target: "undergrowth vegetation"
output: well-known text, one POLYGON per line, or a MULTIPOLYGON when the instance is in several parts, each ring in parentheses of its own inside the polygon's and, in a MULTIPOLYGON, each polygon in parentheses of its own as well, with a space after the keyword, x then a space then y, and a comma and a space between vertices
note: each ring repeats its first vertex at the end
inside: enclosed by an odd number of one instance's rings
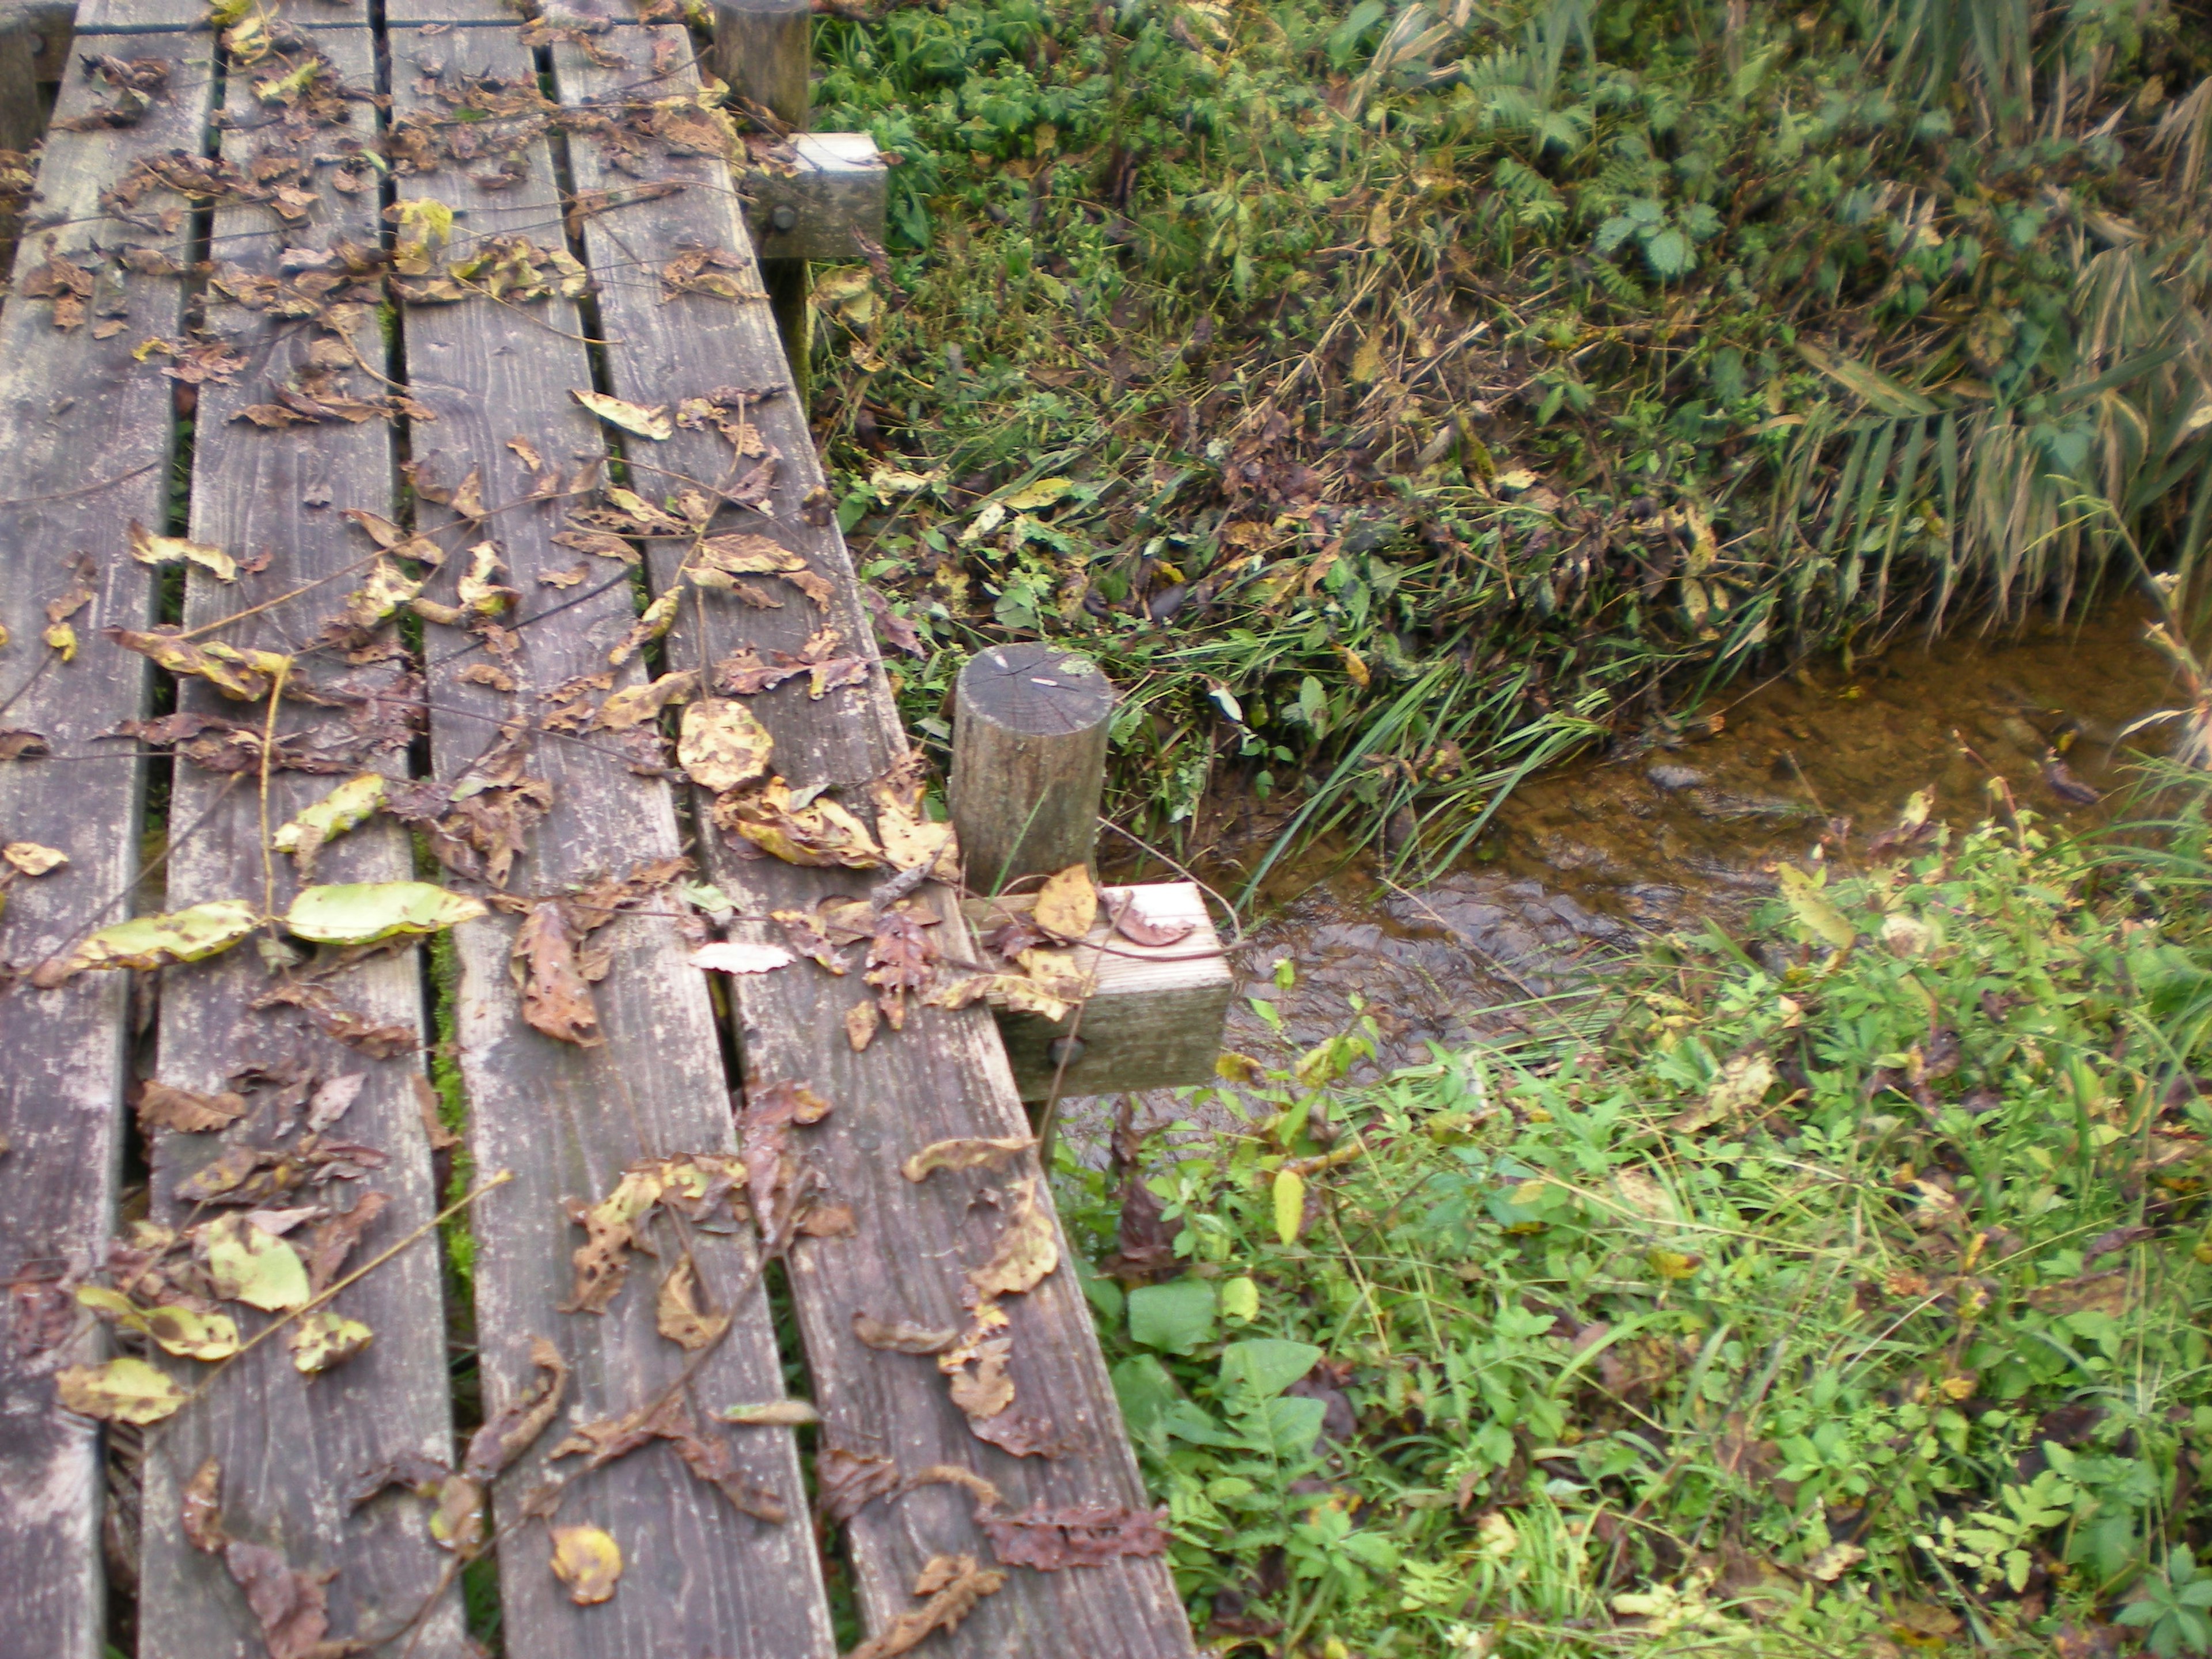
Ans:
POLYGON ((2206 828, 2194 811, 2148 854, 2062 842, 2027 818, 1958 836, 1923 825, 1883 860, 1790 882, 1745 934, 1676 935, 1623 966, 1578 1018, 1520 1051, 1448 1054, 1367 1090, 1333 1085, 1363 1048, 1359 1034, 1250 1067, 1262 1109, 1245 1137, 1120 1134, 1113 1171, 1062 1167, 1063 1214, 1096 1274, 1087 1281, 1149 1483, 1172 1510, 1176 1573, 1216 1650, 1364 1658, 1662 1650, 1891 1655, 1955 1643, 2070 1656, 2212 1651, 2211 1589, 2197 1564, 2212 1542, 2201 1463, 2212 1443, 2212 1242, 2204 1197, 2212 1110, 2212 939, 2203 922, 2206 828))
POLYGON ((860 567, 919 624, 927 658, 904 672, 908 717, 939 738, 949 677, 969 649, 1006 636, 1063 637, 1098 654, 1121 686, 1114 816, 1185 840, 1209 789, 1257 796, 1285 846, 1328 828, 1431 860, 1456 853, 1519 775, 1573 747, 1659 720, 1704 683, 1772 656, 1932 619, 2014 617, 2033 602, 2074 603, 2142 555, 2188 574, 2201 562, 2212 501, 2212 351, 2204 335, 2212 42, 2193 0, 947 0, 823 24, 817 124, 868 129, 896 159, 887 263, 818 274, 815 407, 860 567))

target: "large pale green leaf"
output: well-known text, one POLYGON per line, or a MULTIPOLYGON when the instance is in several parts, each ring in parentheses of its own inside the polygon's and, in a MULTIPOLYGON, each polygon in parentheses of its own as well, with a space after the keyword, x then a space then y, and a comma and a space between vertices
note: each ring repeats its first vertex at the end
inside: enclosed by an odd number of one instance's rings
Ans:
POLYGON ((1796 348, 1809 365, 1838 382, 1881 413, 1894 416, 1924 416, 1938 413, 1936 404, 1872 366, 1850 358, 1837 356, 1808 342, 1799 341, 1796 348))
POLYGON ((1856 939, 1856 929, 1826 896, 1821 883, 1786 861, 1777 867, 1780 892, 1799 922, 1818 938, 1839 949, 1848 949, 1856 939))
POLYGON ((304 1263, 289 1243, 259 1228, 242 1215, 230 1215, 208 1223, 201 1236, 201 1244, 210 1282, 217 1296, 272 1312, 294 1310, 306 1305, 313 1293, 304 1263))
POLYGON ((401 934, 434 933, 487 915, 487 906, 477 900, 423 882, 333 884, 307 887, 297 895, 284 919, 285 927, 295 935, 320 944, 363 945, 401 934))
POLYGON ((143 1359, 125 1356, 112 1359, 99 1366, 70 1366, 56 1374, 57 1392, 62 1405, 67 1409, 94 1419, 146 1425, 172 1415, 185 1402, 185 1394, 177 1382, 143 1359))
POLYGON ((65 960, 56 979, 86 969, 152 969, 172 963, 195 962, 221 952, 251 934, 261 920, 254 905, 244 900, 218 900, 166 915, 141 917, 96 931, 81 942, 65 960))
POLYGON ((1127 1297, 1131 1336, 1140 1345, 1173 1353, 1188 1353, 1212 1336, 1215 1322, 1215 1293, 1211 1282, 1198 1279, 1184 1279, 1132 1289, 1127 1297))
POLYGON ((1273 1397, 1309 1373, 1323 1355, 1323 1350, 1311 1344, 1281 1339, 1264 1338, 1234 1342, 1224 1349, 1220 1361, 1220 1377, 1224 1387, 1241 1385, 1261 1398, 1273 1397))

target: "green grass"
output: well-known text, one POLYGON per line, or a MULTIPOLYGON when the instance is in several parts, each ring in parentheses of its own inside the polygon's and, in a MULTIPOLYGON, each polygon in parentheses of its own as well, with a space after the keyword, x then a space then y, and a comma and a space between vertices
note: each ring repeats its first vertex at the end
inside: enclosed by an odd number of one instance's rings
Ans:
POLYGON ((1749 930, 1662 940, 1524 1049, 1449 1054, 1366 1091, 1335 1086, 1362 1036, 1266 1061, 1265 1116, 1245 1138, 1154 1137, 1141 1167, 1178 1265, 1115 1275, 1122 1194, 1111 1177, 1063 1166, 1062 1199, 1148 1481, 1171 1512, 1176 1578, 1221 1650, 1363 1658, 1661 1650, 1887 1654, 1954 1643, 2027 1653, 2147 1626, 2165 1653, 2212 1650, 2193 1562, 2212 1544, 2212 1515, 2195 1473, 2212 1431, 2212 1243, 2205 1196, 2212 1105, 2197 1093, 2212 1042, 2212 937, 2203 922, 2205 826, 2195 811, 2132 850, 2055 842, 2033 823, 1933 838, 1904 858, 1795 889, 1749 930))
POLYGON ((2212 45, 2166 3, 1817 0, 1801 7, 1706 0, 1503 0, 1486 4, 945 2, 818 27, 817 125, 867 129, 896 156, 886 281, 851 266, 817 283, 814 408, 858 562, 915 619, 933 653, 902 671, 908 720, 940 743, 950 678, 973 647, 1008 636, 1060 636, 1098 654, 1123 690, 1111 811, 1144 833, 1184 838, 1206 793, 1234 785, 1298 810, 1276 850, 1328 828, 1372 841, 1401 810, 1417 820, 1405 856, 1436 861, 1459 849, 1520 773, 1758 662, 1927 619, 2005 618, 2133 576, 2124 542, 2194 579, 2212 506, 2212 359, 2203 341, 2212 45))

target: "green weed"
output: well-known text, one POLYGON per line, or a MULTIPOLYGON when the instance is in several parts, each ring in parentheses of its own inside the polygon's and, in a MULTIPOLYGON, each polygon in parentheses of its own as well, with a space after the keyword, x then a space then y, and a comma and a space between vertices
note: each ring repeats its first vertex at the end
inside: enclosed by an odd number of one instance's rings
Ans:
POLYGON ((1139 830, 1186 841, 1208 794, 1248 791, 1274 819, 1275 852, 1327 828, 1435 860, 1460 849, 1520 774, 1758 660, 1901 625, 2074 603, 2136 567, 2123 541, 2190 576, 2202 565, 2212 492, 2212 369, 2204 325, 2212 54, 2164 3, 1817 0, 1801 8, 1696 0, 1506 0, 1488 3, 948 1, 821 27, 817 121, 869 130, 896 156, 886 280, 837 270, 817 286, 816 412, 859 562, 914 619, 928 655, 902 672, 908 717, 941 744, 950 677, 972 647, 1012 635, 1061 636, 1097 654, 1124 690, 1111 811, 1139 830))
POLYGON ((1177 1578, 1219 1650, 1344 1656, 1710 1649, 1891 1655, 1958 1640, 2021 1652, 2116 1639, 2115 1618, 2150 1629, 2160 1653, 2204 1650, 2197 1570, 2212 1525, 2194 1470, 2212 1434, 2205 1070, 2212 954, 2195 884, 2046 837, 2027 820, 1925 840, 1897 862, 1790 884, 1746 937, 1674 937, 1618 968, 1577 1019, 1521 1051, 1452 1054, 1365 1091, 1335 1084, 1366 1047, 1360 1033, 1267 1064, 1251 1133, 1225 1139, 1159 1135, 1135 1166, 1111 1175, 1063 1167, 1064 1207, 1148 1482, 1171 1512, 1177 1578))

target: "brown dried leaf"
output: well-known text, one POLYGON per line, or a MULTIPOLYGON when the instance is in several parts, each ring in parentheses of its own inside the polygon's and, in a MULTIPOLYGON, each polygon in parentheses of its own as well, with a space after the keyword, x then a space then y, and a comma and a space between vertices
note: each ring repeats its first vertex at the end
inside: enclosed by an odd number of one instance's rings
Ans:
POLYGON ((698 695, 700 678, 696 671, 678 671, 661 675, 649 683, 617 691, 609 696, 593 718, 592 726, 599 729, 620 731, 631 729, 653 718, 668 706, 687 702, 698 695))
POLYGON ((1103 1565, 1116 1559, 1163 1555, 1168 1546, 1164 1509, 1157 1512, 1089 1502, 1050 1509, 1040 1502, 1010 1516, 980 1511, 977 1518, 1001 1563, 1048 1571, 1078 1566, 1103 1565))
POLYGON ((1012 1137, 954 1139, 933 1142, 901 1164, 901 1173, 910 1182, 921 1182, 934 1170, 960 1170, 978 1168, 1001 1169, 1038 1144, 1032 1136, 1019 1135, 1012 1137))
POLYGON ((841 1526, 873 1499, 891 1494, 900 1488, 900 1479, 896 1463, 888 1457, 849 1451, 830 1444, 817 1453, 815 1464, 819 1506, 827 1521, 841 1526))
POLYGON ((1020 1293, 1040 1285, 1060 1264, 1060 1235, 1053 1225, 1053 1213, 1038 1201, 1036 1176, 1026 1176, 1006 1186, 1014 1207, 987 1263, 966 1277, 980 1301, 1020 1293))
POLYGON ((246 1112, 247 1103, 241 1095, 227 1091, 213 1094, 198 1094, 149 1079, 140 1087, 135 1104, 142 1130, 166 1129, 189 1133, 203 1133, 226 1127, 246 1112))
POLYGON ((788 786, 781 778, 772 778, 757 789, 726 793, 714 801, 711 813, 717 824, 788 863, 811 867, 879 868, 888 862, 866 827, 839 804, 823 796, 803 807, 793 805, 788 786))
POLYGON ((1133 894, 1123 897, 1113 915, 1113 929, 1132 943, 1148 947, 1163 947, 1177 944, 1194 932, 1197 924, 1189 919, 1165 922, 1153 921, 1137 908, 1133 894))
POLYGON ((627 1278, 630 1249, 653 1254, 644 1229, 665 1184, 660 1165, 652 1164, 627 1170, 612 1192, 599 1204, 587 1206, 572 1198, 565 1204, 571 1221, 586 1230, 586 1241, 572 1253, 576 1278, 573 1298, 562 1311, 604 1313, 627 1278))
POLYGON ((842 975, 848 970, 836 954, 836 943, 831 939, 818 913, 797 910, 777 910, 770 915, 782 929, 793 950, 813 960, 833 975, 842 975))
POLYGON ((877 1003, 893 1030, 903 1029, 906 991, 921 992, 930 984, 938 952, 927 929, 903 908, 887 910, 879 918, 870 946, 866 981, 878 988, 877 1003))
POLYGON ((881 1023, 881 1011, 872 1000, 854 1004, 847 1010, 843 1023, 850 1048, 855 1052, 864 1051, 874 1036, 881 1023))
POLYGON ((806 1194, 805 1173, 788 1151, 788 1135, 793 1125, 817 1122, 830 1109, 830 1103, 803 1085, 786 1080, 746 1090, 744 1107, 739 1116, 740 1152, 747 1175, 748 1192, 761 1234, 774 1249, 794 1230, 806 1194))
POLYGON ((362 1193, 349 1210, 337 1212, 319 1223, 307 1237, 304 1251, 311 1289, 319 1295, 336 1281, 345 1259, 391 1200, 387 1194, 373 1190, 362 1193))
POLYGON ((930 1328, 904 1320, 881 1321, 857 1310, 851 1317, 855 1336, 871 1349, 915 1355, 934 1355, 948 1352, 960 1343, 961 1334, 957 1328, 930 1328))
POLYGON ((540 1375, 488 1419, 471 1437, 461 1473, 479 1481, 490 1481, 527 1450, 559 1412, 569 1373, 568 1365, 550 1343, 541 1338, 532 1338, 532 1360, 540 1375))
POLYGON ((933 1557, 916 1578, 913 1594, 926 1600, 922 1607, 900 1614, 889 1627, 849 1652, 845 1659, 890 1659, 910 1651, 934 1631, 952 1632, 981 1599, 998 1591, 1005 1583, 1004 1572, 980 1568, 973 1556, 964 1555, 933 1557))
POLYGON ((688 1351, 698 1351, 717 1339, 731 1322, 728 1312, 708 1316, 701 1311, 696 1300, 696 1272, 693 1258, 686 1253, 661 1280, 656 1301, 656 1324, 659 1334, 688 1351))
POLYGON ((605 1042, 598 1024, 594 1003, 577 959, 578 938, 561 901, 546 899, 532 905, 517 931, 511 947, 509 968, 521 992, 523 1017, 532 1028, 557 1040, 590 1048, 605 1042))
POLYGON ((203 1462, 184 1491, 181 1500, 181 1528, 188 1543, 204 1553, 221 1553, 228 1540, 222 1528, 221 1512, 221 1465, 212 1455, 203 1462))

